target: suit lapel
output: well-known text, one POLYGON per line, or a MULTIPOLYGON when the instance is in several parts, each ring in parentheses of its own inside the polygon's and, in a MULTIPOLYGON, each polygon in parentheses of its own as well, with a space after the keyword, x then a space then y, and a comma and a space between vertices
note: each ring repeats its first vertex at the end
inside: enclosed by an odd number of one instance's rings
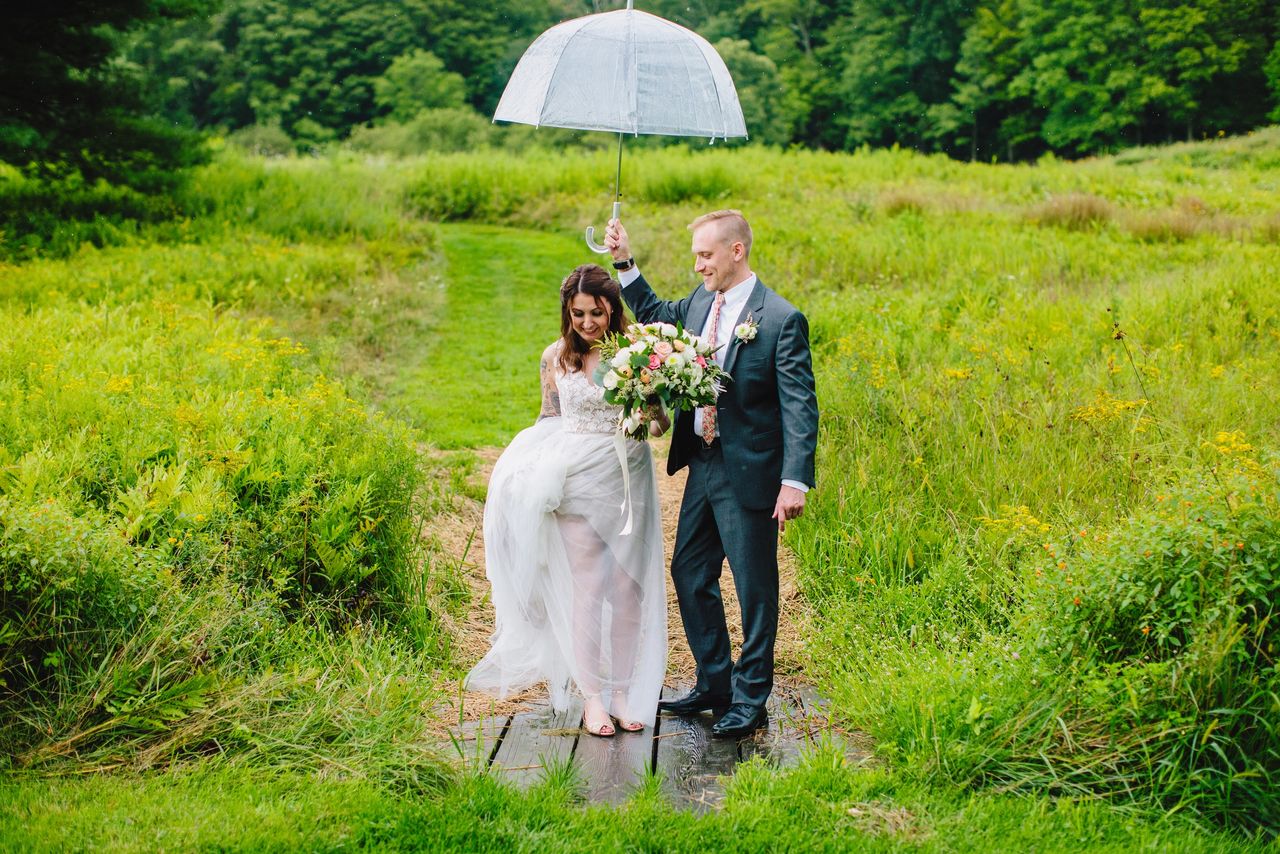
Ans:
MULTIPOLYGON (((757 279, 752 293, 744 307, 745 311, 740 315, 735 325, 746 322, 748 314, 756 324, 761 321, 765 299, 765 286, 757 279)), ((726 354, 722 364, 724 370, 732 376, 732 371, 741 343, 736 335, 731 335, 726 354)))
POLYGON ((700 336, 707 320, 712 303, 712 295, 699 285, 698 291, 691 302, 685 322, 685 329, 694 335, 700 336))

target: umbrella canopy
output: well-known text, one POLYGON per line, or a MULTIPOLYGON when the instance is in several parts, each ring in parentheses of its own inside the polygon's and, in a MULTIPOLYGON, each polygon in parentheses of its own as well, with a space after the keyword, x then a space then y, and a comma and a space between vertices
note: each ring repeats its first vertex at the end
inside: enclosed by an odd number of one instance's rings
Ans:
POLYGON ((707 137, 713 140, 748 136, 733 80, 716 50, 700 35, 665 19, 630 8, 592 15, 564 22, 544 32, 525 52, 506 86, 493 119, 540 126, 625 133, 707 137))

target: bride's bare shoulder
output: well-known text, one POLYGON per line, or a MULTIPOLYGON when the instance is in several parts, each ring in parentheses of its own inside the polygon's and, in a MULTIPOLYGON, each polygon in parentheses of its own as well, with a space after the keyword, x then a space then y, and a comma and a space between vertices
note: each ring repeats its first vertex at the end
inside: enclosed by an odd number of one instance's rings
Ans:
POLYGON ((558 339, 546 347, 541 356, 543 363, 549 363, 553 360, 558 358, 562 347, 562 339, 558 339))

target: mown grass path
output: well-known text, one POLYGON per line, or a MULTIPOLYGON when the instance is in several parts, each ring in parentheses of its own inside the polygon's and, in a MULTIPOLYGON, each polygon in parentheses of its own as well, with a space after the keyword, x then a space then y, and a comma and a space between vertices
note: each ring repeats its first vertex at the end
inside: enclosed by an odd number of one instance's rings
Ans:
POLYGON ((489 226, 443 225, 443 264, 427 285, 444 291, 443 312, 422 352, 422 361, 402 367, 391 397, 422 430, 426 440, 443 449, 503 445, 519 430, 531 422, 539 407, 538 360, 542 350, 559 332, 558 286, 575 266, 595 260, 580 240, 568 236, 489 226))

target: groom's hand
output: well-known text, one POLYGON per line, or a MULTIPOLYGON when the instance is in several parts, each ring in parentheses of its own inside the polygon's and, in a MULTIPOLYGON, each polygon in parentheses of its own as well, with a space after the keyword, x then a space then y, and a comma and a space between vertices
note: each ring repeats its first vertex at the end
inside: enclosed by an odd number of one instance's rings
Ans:
POLYGON ((604 244, 611 254, 615 261, 624 261, 632 257, 628 234, 619 219, 611 219, 606 228, 604 244))
POLYGON ((802 515, 806 499, 806 492, 791 486, 783 485, 780 490, 773 515, 778 524, 779 532, 785 531, 786 522, 802 515))

